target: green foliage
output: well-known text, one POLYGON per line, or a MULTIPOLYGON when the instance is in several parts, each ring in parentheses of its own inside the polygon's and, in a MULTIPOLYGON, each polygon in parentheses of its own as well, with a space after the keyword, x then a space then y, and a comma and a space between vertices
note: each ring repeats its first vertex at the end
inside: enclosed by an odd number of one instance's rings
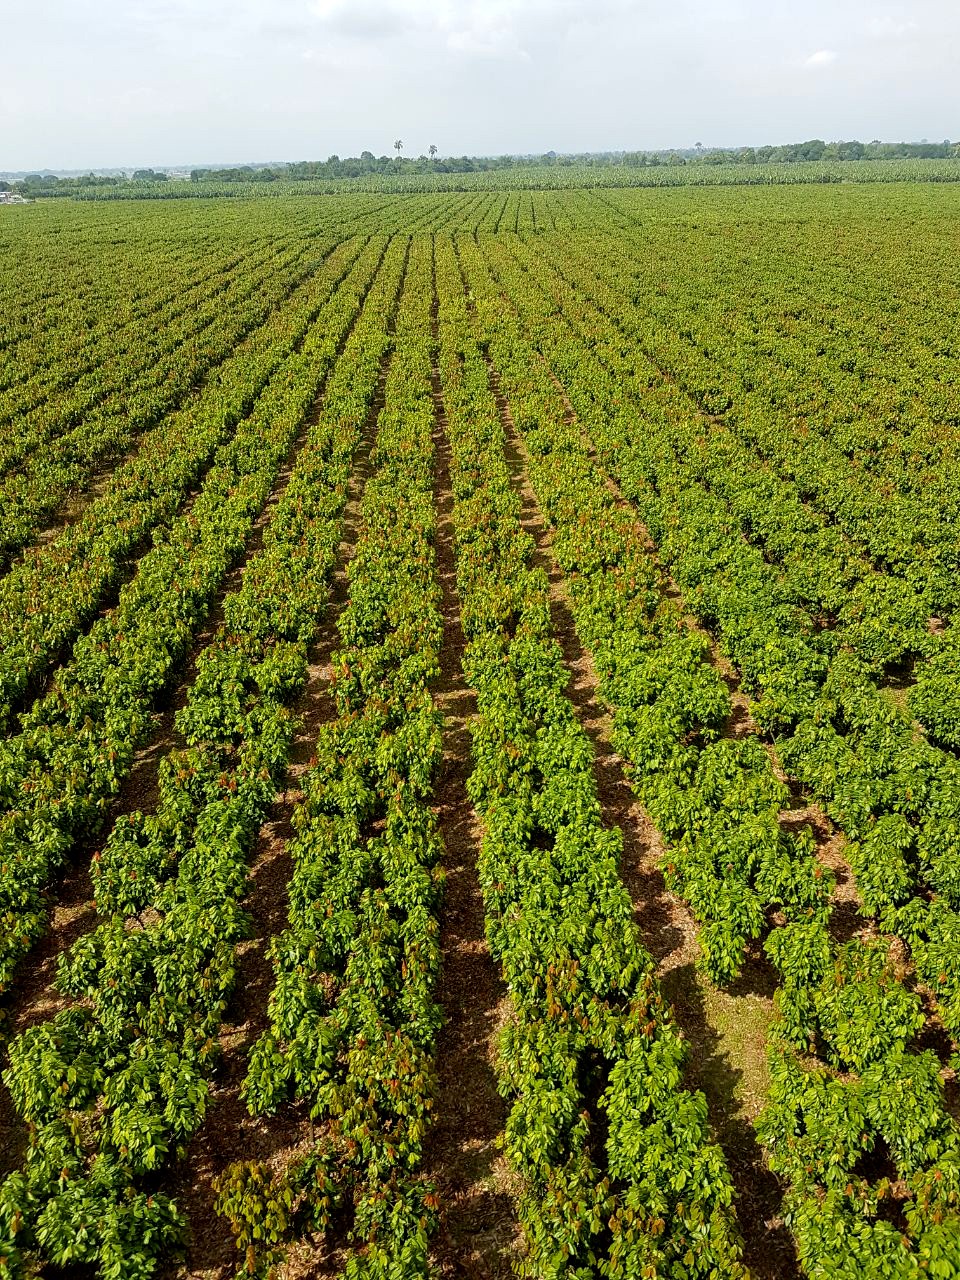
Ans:
MULTIPOLYGON (((504 973, 514 1013, 499 1039, 498 1083, 509 1104, 503 1150, 524 1182, 518 1210, 527 1248, 518 1270, 525 1276, 638 1275, 649 1269, 691 1276, 744 1275, 732 1209, 733 1188, 721 1153, 709 1140, 704 1099, 682 1089, 685 1051, 631 918, 631 906, 619 878, 621 833, 603 827, 593 771, 593 753, 567 695, 569 673, 553 637, 547 579, 532 563, 532 541, 522 533, 520 501, 507 466, 503 425, 465 304, 457 256, 446 245, 436 259, 439 300, 439 364, 451 448, 457 581, 466 633, 465 676, 477 693, 478 717, 471 723, 473 770, 467 787, 484 827, 479 869, 490 946, 504 973)), ((570 486, 570 474, 552 454, 548 465, 557 470, 557 500, 581 511, 579 550, 590 556, 590 490, 570 486)), ((717 698, 708 683, 691 707, 678 695, 666 721, 716 717, 717 698)), ((533 422, 528 401, 512 401, 513 412, 533 422)), ((565 568, 577 553, 571 538, 561 551, 565 568)), ((616 554, 617 532, 613 529, 605 553, 616 554)), ((550 439, 538 440, 546 458, 550 439)))
MULTIPOLYGON (((244 1096, 257 1115, 299 1100, 317 1126, 316 1142, 282 1175, 252 1164, 231 1169, 219 1189, 248 1273, 266 1274, 293 1240, 348 1223, 348 1276, 426 1276, 439 1201, 421 1166, 434 1101, 443 866, 434 811, 443 744, 433 694, 440 670, 433 355, 447 412, 465 675, 477 696, 469 793, 484 827, 480 873, 490 948, 511 993, 496 1069, 508 1110, 503 1149, 521 1180, 522 1275, 743 1275, 728 1172, 699 1095, 684 1089, 685 1051, 618 877, 622 838, 602 822, 590 741, 580 729, 552 619, 553 589, 525 529, 500 409, 508 406, 580 640, 593 663, 632 788, 663 836, 666 883, 694 912, 705 976, 729 984, 769 957, 779 978, 767 1104, 757 1124, 807 1276, 953 1276, 960 1267, 960 1158, 941 1065, 921 1037, 929 998, 950 1037, 960 1033, 960 768, 956 759, 958 410, 949 324, 954 275, 936 233, 951 190, 856 191, 646 196, 609 187, 601 192, 477 194, 447 201, 371 199, 209 207, 209 227, 143 251, 160 226, 189 230, 197 210, 34 208, 0 323, 0 500, 0 721, 0 980, 5 986, 46 925, 48 885, 102 821, 152 727, 152 710, 245 550, 294 440, 302 444, 290 478, 199 662, 159 776, 157 813, 123 815, 92 862, 98 923, 57 960, 63 1008, 13 1040, 4 1079, 29 1135, 26 1160, 0 1187, 0 1277, 77 1264, 109 1277, 147 1277, 176 1250, 182 1226, 176 1206, 155 1191, 206 1115, 246 919, 247 858, 285 770, 310 642, 325 608, 354 452, 388 349, 393 351, 334 662, 335 716, 321 729, 297 816, 288 928, 273 940, 269 1028, 252 1049, 244 1096), (834 883, 797 811, 811 797, 841 831, 868 942, 830 914, 834 883), (126 451, 130 454, 74 520, 20 557, 65 499, 126 451), (909 211, 911 273, 882 237, 862 252, 862 227, 909 211), (413 214, 425 228, 464 227, 469 236, 387 240, 413 214), (405 260, 410 274, 392 336, 385 324, 405 260), (54 270, 62 273, 63 316, 48 314, 54 270)), ((741 176, 676 160, 687 182, 738 181, 741 176)), ((781 169, 751 157, 752 182, 780 180, 781 169)), ((423 180, 393 160, 398 187, 423 180)))
MULTIPOLYGON (((290 1096, 305 1101, 322 1135, 270 1193, 296 1209, 289 1236, 327 1229, 333 1199, 352 1208, 347 1275, 372 1279, 429 1275, 428 1241, 436 1225, 437 1194, 419 1172, 435 1089, 434 1045, 442 1018, 434 994, 440 959, 438 915, 442 892, 441 845, 431 804, 442 755, 441 722, 429 689, 438 679, 442 621, 435 559, 431 432, 429 241, 420 240, 410 247, 408 273, 396 316, 396 333, 371 459, 373 469, 362 494, 358 540, 348 569, 349 601, 337 621, 342 647, 333 655, 336 716, 322 727, 296 815, 288 928, 271 943, 275 982, 269 1003, 270 1028, 254 1045, 243 1092, 252 1113, 272 1112, 290 1096)), ((275 1252, 260 1253, 235 1205, 224 1200, 220 1208, 233 1218, 239 1248, 249 1248, 250 1270, 267 1268, 275 1252)), ((255 1198, 242 1212, 259 1221, 255 1198)))
MULTIPOLYGON (((242 904, 248 890, 246 863, 282 778, 295 727, 287 704, 306 678, 307 643, 317 630, 341 537, 350 471, 387 345, 383 321, 399 286, 404 254, 400 244, 388 252, 358 323, 353 317, 366 289, 359 281, 330 310, 343 326, 344 350, 320 331, 290 360, 272 407, 272 437, 256 417, 256 437, 235 436, 231 455, 249 471, 218 469, 183 522, 184 543, 159 544, 156 550, 170 577, 145 576, 155 594, 164 586, 174 611, 211 593, 229 550, 227 531, 241 548, 292 438, 302 429, 303 437, 288 482, 266 521, 261 544, 223 604, 223 622, 197 661, 197 674, 176 723, 185 747, 171 751, 160 768, 157 812, 122 817, 91 866, 101 923, 59 958, 58 985, 77 1001, 14 1040, 5 1077, 19 1112, 31 1125, 25 1174, 11 1174, 3 1194, 21 1195, 17 1256, 93 1264, 106 1280, 146 1280, 177 1244, 182 1226, 176 1206, 147 1190, 204 1120, 219 1046, 217 1037, 236 978, 237 948, 248 930, 242 904), (304 422, 322 384, 325 392, 320 411, 304 422)), ((123 600, 111 625, 100 645, 86 637, 87 684, 74 663, 61 677, 61 688, 76 692, 70 723, 95 700, 107 711, 109 732, 121 732, 143 689, 138 672, 172 660, 162 610, 125 616, 123 600), (150 623, 160 652, 151 652, 143 632, 150 623)), ((223 1202, 254 1239, 284 1231, 271 1191, 249 1179, 223 1202)), ((146 588, 137 580, 140 607, 147 607, 146 588)), ((73 775, 79 798, 84 775, 73 775)))
POLYGON ((241 1275, 262 1277, 272 1274, 273 1266, 282 1260, 284 1251, 279 1246, 288 1243, 294 1199, 292 1188, 255 1161, 235 1163, 216 1179, 214 1187, 217 1194, 215 1206, 217 1212, 229 1220, 238 1248, 246 1255, 241 1275))
MULTIPOLYGON (((952 1028, 959 954, 953 901, 958 795, 955 763, 921 740, 880 686, 887 667, 936 648, 926 624, 935 596, 953 589, 936 569, 923 589, 898 549, 878 496, 868 518, 839 504, 826 516, 809 500, 821 439, 804 446, 803 495, 792 485, 794 437, 784 422, 767 428, 768 403, 743 380, 753 418, 745 418, 738 388, 689 340, 700 319, 690 318, 682 334, 660 328, 649 305, 632 306, 624 279, 638 287, 644 264, 597 238, 594 259, 494 241, 460 246, 483 329, 527 451, 531 480, 553 528, 580 634, 592 650, 604 697, 614 714, 616 746, 632 767, 634 787, 670 844, 664 862, 669 885, 688 899, 700 921, 704 965, 715 981, 735 978, 751 939, 762 937, 783 979, 777 998, 780 1020, 771 1050, 772 1095, 758 1127, 773 1166, 790 1184, 787 1209, 804 1266, 810 1275, 918 1274, 927 1259, 948 1273, 957 1232, 956 1208, 913 1216, 908 1237, 878 1216, 890 1185, 858 1175, 860 1161, 889 1152, 902 1178, 928 1178, 956 1149, 958 1130, 946 1109, 936 1061, 910 1044, 925 1020, 918 1000, 892 968, 883 945, 835 947, 828 931, 832 878, 816 861, 810 833, 787 834, 780 816, 790 802, 753 732, 718 741, 730 704, 702 649, 676 641, 688 628, 682 608, 711 629, 736 665, 757 726, 777 734, 780 759, 847 829, 864 911, 876 911, 908 941, 952 1028), (683 597, 677 611, 655 598, 644 538, 649 530, 683 597), (875 534, 867 554, 834 530, 853 511, 860 542, 875 534), (886 576, 866 558, 881 548, 886 564, 903 565, 903 576, 886 576), (613 474, 634 504, 626 509, 603 485, 613 474), (916 895, 923 875, 944 896, 931 903, 916 895), (816 1066, 796 1057, 790 1045, 824 1059, 816 1066), (707 712, 711 676, 718 694, 713 714, 707 712)), ((660 1265, 645 1242, 639 1255, 651 1268, 660 1265)), ((931 518, 914 503, 911 528, 931 518)), ((838 470, 823 468, 834 487, 838 470)))

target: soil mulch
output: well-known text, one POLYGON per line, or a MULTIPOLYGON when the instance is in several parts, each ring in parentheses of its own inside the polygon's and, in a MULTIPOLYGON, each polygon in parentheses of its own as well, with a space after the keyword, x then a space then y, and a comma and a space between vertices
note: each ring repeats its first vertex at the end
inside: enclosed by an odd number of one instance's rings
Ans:
MULTIPOLYGON (((634 796, 624 771, 624 762, 613 749, 611 717, 599 700, 597 673, 577 634, 563 577, 552 553, 552 538, 529 481, 524 446, 500 387, 496 370, 489 365, 490 385, 497 399, 507 439, 508 458, 523 505, 523 525, 535 540, 537 561, 548 575, 553 629, 572 677, 567 692, 595 749, 598 792, 605 824, 620 827, 625 845, 620 874, 630 894, 644 945, 657 963, 657 973, 690 1049, 685 1086, 703 1091, 715 1136, 723 1151, 737 1194, 738 1219, 745 1245, 745 1260, 756 1280, 785 1280, 799 1274, 793 1242, 780 1217, 781 1188, 765 1164, 751 1123, 762 1106, 766 1075, 766 1035, 772 1016, 772 975, 761 951, 749 958, 739 983, 725 993, 714 988, 695 967, 699 953, 695 924, 685 904, 667 889, 659 866, 664 847, 659 832, 634 796)), ((741 732, 742 710, 734 732, 741 732)))
POLYGON ((481 830, 465 788, 471 769, 471 741, 467 722, 477 709, 475 695, 465 682, 462 665, 465 644, 455 579, 450 452, 438 370, 434 367, 437 557, 444 623, 440 680, 435 699, 444 717, 444 761, 437 787, 437 813, 446 854, 446 878, 441 939, 443 959, 440 997, 446 1019, 437 1044, 438 1090, 425 1156, 426 1173, 436 1184, 441 1204, 441 1223, 431 1251, 441 1276, 480 1280, 507 1280, 521 1245, 515 1203, 516 1181, 497 1145, 507 1116, 507 1104, 498 1093, 493 1062, 497 1035, 509 1015, 510 1000, 486 941, 483 901, 477 874, 481 830))

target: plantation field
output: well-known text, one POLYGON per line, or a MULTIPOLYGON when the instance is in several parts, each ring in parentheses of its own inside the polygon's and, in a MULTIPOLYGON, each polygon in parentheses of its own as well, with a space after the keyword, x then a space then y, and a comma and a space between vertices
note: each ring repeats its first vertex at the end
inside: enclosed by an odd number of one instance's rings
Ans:
POLYGON ((771 187, 448 191, 22 205, 0 215, 0 1278, 442 1277, 643 1280, 916 1280, 960 1276, 960 473, 960 186, 893 182, 771 187))

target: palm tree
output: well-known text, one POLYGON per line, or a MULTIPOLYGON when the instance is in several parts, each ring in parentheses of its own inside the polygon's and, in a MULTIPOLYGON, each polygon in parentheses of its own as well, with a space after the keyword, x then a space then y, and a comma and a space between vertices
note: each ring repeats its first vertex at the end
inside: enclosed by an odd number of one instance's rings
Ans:
POLYGON ((437 146, 434 144, 430 144, 428 148, 428 153, 432 161, 436 157, 438 150, 437 146))
POLYGON ((403 144, 401 139, 394 140, 393 146, 397 153, 398 161, 400 160, 400 155, 402 148, 403 144))

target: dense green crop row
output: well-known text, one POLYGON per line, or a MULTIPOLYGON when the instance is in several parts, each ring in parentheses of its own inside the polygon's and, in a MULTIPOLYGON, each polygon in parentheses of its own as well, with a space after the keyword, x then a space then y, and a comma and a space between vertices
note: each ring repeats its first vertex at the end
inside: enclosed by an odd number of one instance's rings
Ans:
POLYGON ((37 445, 20 467, 0 479, 0 501, 6 514, 0 536, 0 554, 7 559, 33 539, 68 494, 84 487, 98 467, 121 458, 138 436, 155 424, 203 384, 210 370, 226 360, 239 342, 287 301, 293 289, 317 270, 331 246, 314 243, 289 255, 272 253, 259 269, 242 274, 221 296, 214 296, 194 338, 182 343, 173 338, 167 361, 158 350, 144 352, 148 373, 142 386, 124 364, 117 393, 100 403, 97 393, 90 402, 82 396, 80 406, 62 418, 56 405, 51 408, 51 420, 38 429, 37 445))
MULTIPOLYGON (((743 533, 776 566, 792 601, 849 644, 881 682, 888 670, 919 659, 909 705, 934 739, 952 748, 960 747, 960 666, 956 630, 931 634, 931 621, 953 617, 960 583, 960 492, 956 426, 960 418, 960 377, 949 334, 939 317, 915 305, 916 334, 905 353, 876 335, 883 366, 855 347, 850 328, 868 327, 881 305, 873 293, 861 305, 848 289, 839 299, 844 330, 832 346, 813 325, 792 342, 768 327, 759 352, 710 312, 691 318, 686 294, 677 299, 676 331, 653 325, 646 310, 616 297, 616 287, 604 293, 627 337, 679 381, 700 409, 722 409, 723 432, 717 419, 698 446, 701 480, 728 504, 743 533), (810 377, 813 364, 825 365, 823 377, 810 377)), ((575 269, 576 289, 591 292, 590 278, 575 269)))
POLYGON ((194 209, 191 217, 175 218, 169 209, 154 217, 150 207, 96 211, 94 218, 76 216, 77 210, 64 204, 34 207, 25 221, 8 220, 0 225, 0 249, 5 269, 0 277, 0 383, 5 386, 52 369, 58 354, 65 353, 68 366, 80 352, 110 351, 109 336, 115 332, 120 342, 150 314, 165 287, 170 296, 207 276, 216 265, 236 258, 237 263, 280 246, 340 230, 342 236, 383 231, 385 198, 362 197, 322 212, 310 206, 288 211, 280 227, 268 208, 263 215, 225 205, 194 209))
POLYGON ((78 520, 49 543, 31 549, 0 581, 0 722, 9 723, 11 711, 36 682, 60 649, 76 635, 123 573, 127 558, 141 547, 148 536, 157 541, 190 490, 203 475, 216 450, 255 408, 257 398, 283 360, 298 348, 333 288, 338 287, 361 255, 360 271, 372 272, 385 247, 381 237, 365 247, 352 240, 334 252, 316 277, 311 277, 270 320, 236 347, 192 406, 168 417, 145 437, 138 452, 110 475, 109 483, 78 520))
POLYGON ((311 1247, 334 1250, 348 1276, 395 1280, 448 1268, 466 1191, 426 1143, 455 1067, 435 1065, 443 1002, 442 723, 434 702, 443 634, 434 498, 449 469, 465 684, 476 698, 470 778, 487 944, 508 992, 494 1069, 508 1115, 500 1142, 512 1180, 491 1199, 512 1205, 517 1271, 528 1279, 745 1277, 745 1255, 762 1271, 765 1228, 734 1212, 748 1161, 766 1158, 802 1271, 813 1280, 908 1280, 960 1274, 960 1137, 954 1108, 960 1037, 960 375, 956 184, 735 190, 519 189, 489 181, 435 194, 401 190, 389 190, 248 200, 35 205, 0 211, 0 728, 0 983, 27 1031, 12 1041, 5 1079, 27 1156, 0 1188, 0 1275, 80 1262, 107 1277, 146 1277, 203 1223, 184 1223, 173 1166, 207 1118, 244 935, 249 861, 289 755, 310 642, 323 618, 355 449, 383 389, 331 687, 335 712, 321 729, 296 820, 286 929, 269 943, 276 979, 248 1065, 243 1095, 259 1124, 302 1135, 297 1149, 225 1168, 212 1192, 253 1274, 311 1247), (774 996, 766 1077, 751 1081, 753 1127, 717 1123, 717 1060, 694 1060, 711 1102, 687 1087, 688 1053, 620 876, 621 835, 601 811, 591 742, 577 721, 539 556, 551 554, 629 785, 660 834, 671 909, 695 925, 704 996, 735 1010, 745 981, 763 973, 774 996), (59 957, 55 1015, 19 980, 77 846, 102 826, 192 649, 174 748, 160 766, 156 813, 122 813, 92 865, 96 923, 59 957), (539 552, 522 526, 524 478, 551 532, 539 552), (828 849, 796 817, 812 801, 839 831, 828 849), (213 640, 197 643, 218 599, 213 640))
MULTIPOLYGON (((129 387, 130 367, 146 337, 161 336, 160 330, 203 302, 213 288, 222 288, 286 246, 378 233, 389 229, 376 202, 369 202, 371 207, 351 213, 329 210, 323 218, 301 214, 285 220, 281 236, 271 221, 248 220, 239 237, 230 234, 229 221, 220 210, 216 217, 198 220, 157 242, 140 224, 135 229, 110 227, 111 237, 93 244, 87 236, 75 261, 58 234, 50 247, 42 224, 28 240, 33 279, 27 278, 23 264, 11 275, 19 286, 2 295, 10 313, 19 310, 25 330, 16 341, 11 334, 0 370, 0 421, 27 413, 55 396, 74 395, 85 376, 100 395, 114 389, 107 374, 112 368, 129 387), (45 253, 56 252, 56 278, 50 281, 45 253), (30 284, 38 286, 46 282, 48 290, 30 299, 30 284), (58 301, 55 315, 49 305, 51 295, 58 301)), ((5 447, 20 447, 16 439, 5 442, 5 447)))
MULTIPOLYGON (((831 885, 811 857, 809 835, 789 836, 778 820, 790 797, 755 734, 729 735, 731 697, 717 670, 708 663, 706 638, 685 626, 681 609, 669 599, 633 514, 617 506, 576 425, 565 421, 565 405, 546 368, 525 340, 516 321, 509 321, 483 259, 465 243, 460 251, 504 387, 527 447, 529 475, 548 518, 557 529, 556 555, 563 570, 575 574, 574 608, 580 634, 595 657, 604 697, 616 708, 616 745, 631 767, 638 794, 670 843, 668 879, 690 903, 703 926, 700 935, 704 967, 716 982, 730 982, 739 975, 748 943, 762 934, 771 909, 799 921, 825 920, 831 885)), ((522 291, 524 278, 517 275, 509 283, 522 291)))
MULTIPOLYGON (((920 974, 935 989, 945 1023, 955 1033, 960 1023, 960 901, 955 886, 960 820, 960 766, 954 757, 918 737, 909 717, 880 690, 866 648, 870 641, 896 643, 902 634, 889 614, 890 598, 876 593, 874 617, 865 611, 858 627, 819 627, 800 607, 760 548, 745 540, 723 499, 702 480, 697 450, 706 428, 683 404, 681 392, 642 365, 645 358, 608 329, 610 323, 594 308, 588 325, 553 324, 542 332, 541 344, 563 377, 606 462, 638 507, 691 607, 717 634, 741 672, 745 688, 756 696, 752 710, 759 725, 777 735, 781 758, 789 771, 811 789, 852 840, 848 848, 866 908, 910 943, 920 974), (939 893, 931 904, 923 894, 926 884, 939 893)), ((531 289, 524 298, 535 314, 544 313, 538 290, 531 289)))
MULTIPOLYGON (((618 748, 634 768, 638 794, 674 847, 668 852, 668 876, 708 927, 699 935, 708 969, 721 981, 735 974, 746 939, 769 933, 764 944, 783 981, 777 999, 781 1017, 771 1044, 771 1096, 758 1128, 773 1167, 789 1184, 785 1205, 804 1268, 812 1277, 951 1274, 960 1259, 960 1136, 946 1106, 937 1058, 909 1046, 925 1021, 919 998, 900 983, 882 945, 853 942, 837 947, 829 932, 829 877, 778 829, 778 812, 787 798, 760 746, 747 739, 709 741, 724 725, 723 698, 702 667, 690 666, 663 616, 644 619, 658 593, 633 526, 616 507, 540 355, 503 316, 503 300, 467 241, 462 251, 473 264, 470 285, 486 305, 493 357, 502 364, 519 422, 529 443, 531 475, 558 533, 558 556, 574 578, 574 615, 601 672, 601 689, 615 713, 618 748), (879 1209, 891 1183, 857 1171, 863 1156, 877 1149, 890 1150, 904 1228, 898 1233, 879 1209)), ((525 290, 524 275, 500 261, 499 276, 529 319, 542 313, 525 290)), ((540 344, 566 374, 577 364, 577 350, 554 330, 548 342, 540 330, 540 344)), ((936 960, 948 963, 942 945, 936 960)))
MULTIPOLYGON (((302 287, 322 266, 342 235, 335 214, 316 225, 308 225, 297 234, 271 238, 241 259, 228 257, 226 271, 210 273, 192 295, 184 286, 173 298, 174 312, 144 313, 142 295, 124 305, 114 300, 116 331, 105 335, 87 351, 88 372, 71 376, 72 358, 52 325, 43 353, 64 384, 59 393, 42 396, 36 404, 21 402, 8 405, 10 420, 17 423, 0 454, 0 505, 4 512, 0 540, 0 558, 7 561, 33 540, 70 497, 74 506, 83 504, 82 490, 101 472, 129 450, 138 451, 144 442, 180 425, 173 412, 182 405, 181 418, 194 410, 197 397, 220 386, 224 361, 235 363, 247 336, 258 346, 257 333, 279 313, 282 321, 302 287), (323 230, 328 223, 337 227, 331 234, 323 230)), ((432 221, 436 212, 428 202, 418 209, 362 209, 346 221, 389 229, 398 222, 432 221)), ((155 265, 171 274, 177 248, 173 244, 155 265)), ((472 203, 477 197, 462 197, 458 203, 472 203)))
POLYGON ((200 182, 130 183, 121 187, 83 187, 75 198, 95 202, 138 200, 173 201, 217 197, 288 197, 300 194, 342 195, 349 192, 420 193, 426 192, 547 190, 566 191, 572 188, 659 188, 731 186, 790 186, 798 184, 933 182, 960 181, 960 162, 954 159, 908 159, 771 163, 684 164, 643 166, 611 164, 607 165, 517 166, 480 172, 376 174, 360 178, 298 181, 200 182))
MULTIPOLYGON (((186 746, 170 753, 161 767, 157 812, 123 815, 91 867, 100 925, 60 958, 57 986, 76 1003, 22 1035, 13 1045, 6 1078, 20 1115, 32 1126, 26 1168, 8 1179, 0 1193, 0 1275, 20 1275, 32 1253, 53 1263, 94 1262, 103 1277, 148 1277, 168 1254, 181 1226, 177 1208, 165 1195, 151 1194, 148 1179, 177 1152, 204 1118, 217 1051, 216 1037, 235 980, 237 944, 245 934, 246 861, 284 770, 294 727, 288 704, 307 676, 307 647, 324 612, 325 590, 334 566, 352 464, 387 342, 384 324, 399 286, 404 247, 395 240, 349 341, 328 382, 322 407, 300 450, 290 479, 266 526, 263 549, 246 564, 240 588, 224 600, 224 623, 198 661, 197 678, 176 724, 186 746)), ((320 363, 304 362, 296 372, 305 397, 313 397, 320 363)))
POLYGON ((296 813, 288 928, 272 944, 276 983, 269 1003, 270 1028, 254 1047, 244 1090, 252 1113, 271 1113, 291 1098, 305 1100, 318 1131, 315 1143, 280 1179, 254 1164, 234 1166, 221 1181, 220 1209, 230 1218, 250 1271, 264 1272, 290 1241, 339 1219, 351 1245, 344 1272, 351 1277, 426 1277, 434 1196, 419 1167, 434 1090, 434 1040, 441 1021, 435 991, 438 969, 442 847, 430 803, 441 753, 441 720, 430 691, 438 676, 442 621, 434 549, 432 453, 433 407, 430 383, 430 240, 416 236, 411 244, 408 287, 401 300, 369 479, 362 496, 357 544, 349 569, 349 601, 337 623, 342 645, 333 657, 337 717, 326 724, 316 746, 316 763, 304 781, 305 800, 296 813))
POLYGON ((116 607, 76 641, 70 661, 58 671, 47 694, 22 718, 22 730, 0 746, 0 862, 4 873, 0 888, 0 986, 6 987, 16 964, 43 930, 46 916, 43 892, 54 869, 62 865, 79 834, 98 826, 152 723, 152 703, 183 656, 224 575, 240 555, 300 427, 352 324, 369 285, 373 263, 365 262, 347 278, 320 313, 301 345, 280 364, 249 416, 241 421, 233 438, 221 447, 190 511, 178 519, 139 564, 136 576, 122 590, 116 607))
MULTIPOLYGON (((146 290, 128 303, 128 321, 115 314, 112 327, 101 323, 89 337, 58 342, 48 333, 43 357, 26 343, 20 343, 4 362, 4 387, 0 397, 0 422, 24 421, 25 416, 76 386, 81 379, 97 370, 99 361, 108 360, 118 364, 142 337, 145 324, 157 328, 177 319, 211 293, 222 289, 243 259, 233 251, 187 271, 171 286, 170 261, 162 260, 155 264, 160 283, 155 290, 146 290)), ((43 435, 35 429, 8 435, 0 454, 0 464, 5 470, 26 455, 43 435)))
MULTIPOLYGON (((613 287, 589 278, 585 265, 567 255, 560 267, 576 281, 572 294, 598 297, 632 347, 647 354, 685 388, 701 418, 690 417, 684 444, 686 465, 729 506, 743 533, 775 565, 794 604, 819 618, 879 674, 913 655, 935 656, 943 645, 927 628, 930 615, 949 615, 954 607, 960 552, 955 523, 960 509, 955 435, 942 425, 934 431, 904 376, 894 379, 903 404, 880 395, 880 404, 858 403, 851 394, 840 404, 854 422, 842 423, 818 410, 809 417, 789 389, 764 385, 764 372, 774 363, 777 345, 770 337, 767 362, 752 361, 739 379, 732 361, 721 353, 709 362, 679 334, 665 329, 613 287), (709 415, 710 433, 703 435, 704 414, 728 404, 721 417, 709 415)), ((934 382, 945 398, 932 410, 950 420, 960 413, 945 367, 934 382)))
POLYGON ((704 1098, 680 1091, 685 1050, 631 919, 631 904, 618 876, 621 834, 602 825, 588 741, 564 692, 568 674, 551 630, 546 578, 531 563, 532 541, 519 524, 520 503, 505 462, 505 437, 476 338, 472 336, 456 261, 448 241, 438 256, 442 380, 450 426, 458 579, 466 638, 465 675, 477 691, 479 716, 472 727, 474 769, 468 788, 485 827, 479 871, 491 950, 502 966, 514 1011, 500 1048, 501 1088, 510 1101, 504 1148, 526 1185, 519 1209, 528 1249, 520 1271, 525 1276, 742 1275, 729 1176, 720 1151, 709 1142, 704 1098))

